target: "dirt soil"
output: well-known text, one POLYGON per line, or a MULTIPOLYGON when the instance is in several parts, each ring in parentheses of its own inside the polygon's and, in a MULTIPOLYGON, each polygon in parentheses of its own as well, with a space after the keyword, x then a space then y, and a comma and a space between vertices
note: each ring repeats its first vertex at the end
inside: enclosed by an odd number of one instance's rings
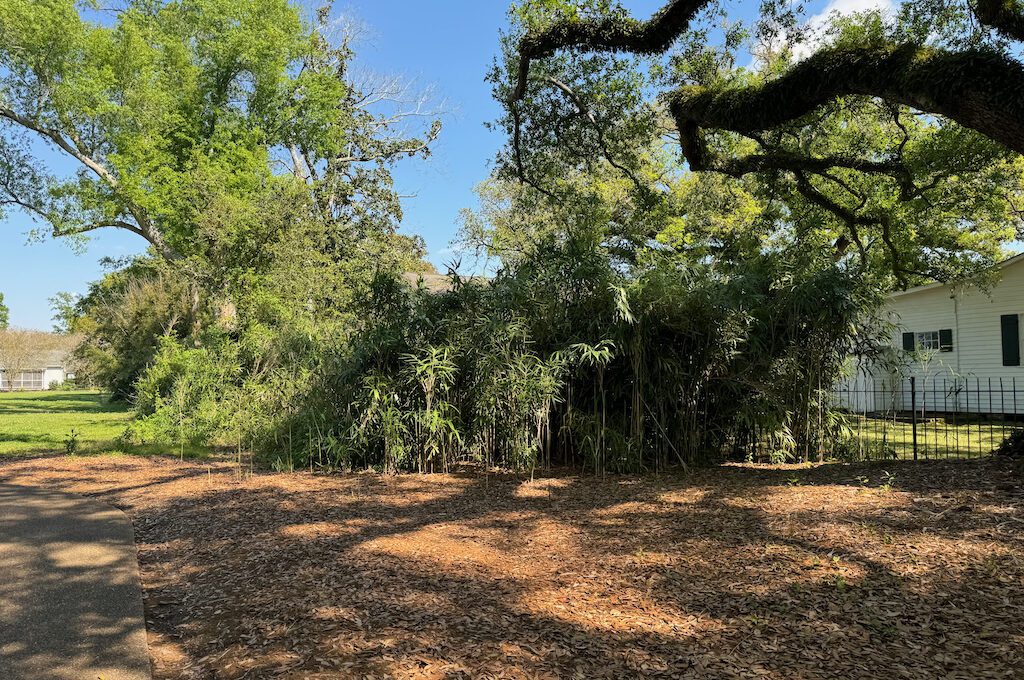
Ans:
POLYGON ((1024 678, 1024 491, 999 461, 773 468, 725 467, 688 475, 639 478, 558 476, 534 481, 484 474, 417 476, 266 474, 241 477, 233 466, 126 457, 34 459, 0 463, 0 481, 54 487, 100 497, 126 510, 134 523, 146 598, 147 622, 156 678, 940 678, 1024 678))

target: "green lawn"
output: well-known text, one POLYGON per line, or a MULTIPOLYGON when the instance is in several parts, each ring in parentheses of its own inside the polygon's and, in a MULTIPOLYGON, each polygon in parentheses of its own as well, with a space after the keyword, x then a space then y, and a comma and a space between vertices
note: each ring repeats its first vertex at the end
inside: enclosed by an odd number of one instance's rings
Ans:
POLYGON ((78 453, 96 453, 117 448, 116 441, 131 417, 127 405, 109 402, 106 394, 94 391, 53 391, 49 392, 0 392, 0 456, 19 456, 66 452, 65 443, 71 436, 73 431, 77 433, 78 453))
MULTIPOLYGON (((922 419, 917 426, 917 449, 919 458, 967 458, 990 454, 1013 430, 1023 427, 1024 423, 978 420, 967 422, 962 418, 955 419, 939 417, 922 419)), ((845 421, 851 435, 847 446, 857 449, 857 459, 878 459, 895 458, 908 459, 913 457, 913 425, 905 419, 882 419, 850 414, 845 421)))

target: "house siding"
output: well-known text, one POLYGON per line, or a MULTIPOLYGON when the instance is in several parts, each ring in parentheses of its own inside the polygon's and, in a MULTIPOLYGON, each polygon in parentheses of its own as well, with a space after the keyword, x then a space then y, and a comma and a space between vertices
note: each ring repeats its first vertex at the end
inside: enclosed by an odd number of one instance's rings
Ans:
POLYGON ((65 370, 61 367, 49 367, 44 370, 43 383, 43 389, 50 389, 55 386, 62 384, 65 380, 65 370))
MULTIPOLYGON (((897 349, 902 349, 902 332, 936 331, 949 328, 953 330, 953 352, 934 352, 929 361, 915 361, 910 365, 908 375, 916 378, 919 404, 924 399, 931 402, 931 410, 944 410, 944 407, 967 411, 1024 413, 1024 366, 1003 366, 1000 316, 1024 314, 1024 258, 1009 262, 1003 269, 1001 279, 991 290, 985 291, 976 287, 944 286, 909 292, 892 298, 887 307, 898 327, 892 342, 897 349), (961 386, 958 391, 953 386, 958 382, 961 386)), ((901 408, 909 408, 909 403, 904 403, 901 408)), ((910 402, 908 393, 903 401, 910 402)))

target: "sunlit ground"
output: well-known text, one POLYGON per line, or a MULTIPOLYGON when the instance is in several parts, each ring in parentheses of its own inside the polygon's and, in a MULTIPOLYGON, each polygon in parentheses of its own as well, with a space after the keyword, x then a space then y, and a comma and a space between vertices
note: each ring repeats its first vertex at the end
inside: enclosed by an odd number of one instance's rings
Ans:
POLYGON ((250 474, 225 462, 181 462, 172 458, 82 456, 0 461, 0 481, 56 487, 96 495, 125 509, 133 520, 146 598, 146 617, 156 678, 524 678, 895 677, 1024 678, 1024 492, 1005 464, 992 459, 847 465, 714 468, 686 476, 598 477, 563 474, 531 481, 511 475, 250 474))

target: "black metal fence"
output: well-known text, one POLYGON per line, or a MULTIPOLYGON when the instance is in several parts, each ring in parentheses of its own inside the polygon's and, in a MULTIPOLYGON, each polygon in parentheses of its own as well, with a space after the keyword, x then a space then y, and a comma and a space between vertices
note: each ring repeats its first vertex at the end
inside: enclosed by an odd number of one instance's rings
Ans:
POLYGON ((1015 378, 955 377, 912 377, 897 379, 859 375, 843 381, 833 390, 832 399, 836 415, 837 449, 832 455, 856 460, 969 458, 989 454, 1015 430, 1024 429, 1024 380, 1019 387, 1015 378))

